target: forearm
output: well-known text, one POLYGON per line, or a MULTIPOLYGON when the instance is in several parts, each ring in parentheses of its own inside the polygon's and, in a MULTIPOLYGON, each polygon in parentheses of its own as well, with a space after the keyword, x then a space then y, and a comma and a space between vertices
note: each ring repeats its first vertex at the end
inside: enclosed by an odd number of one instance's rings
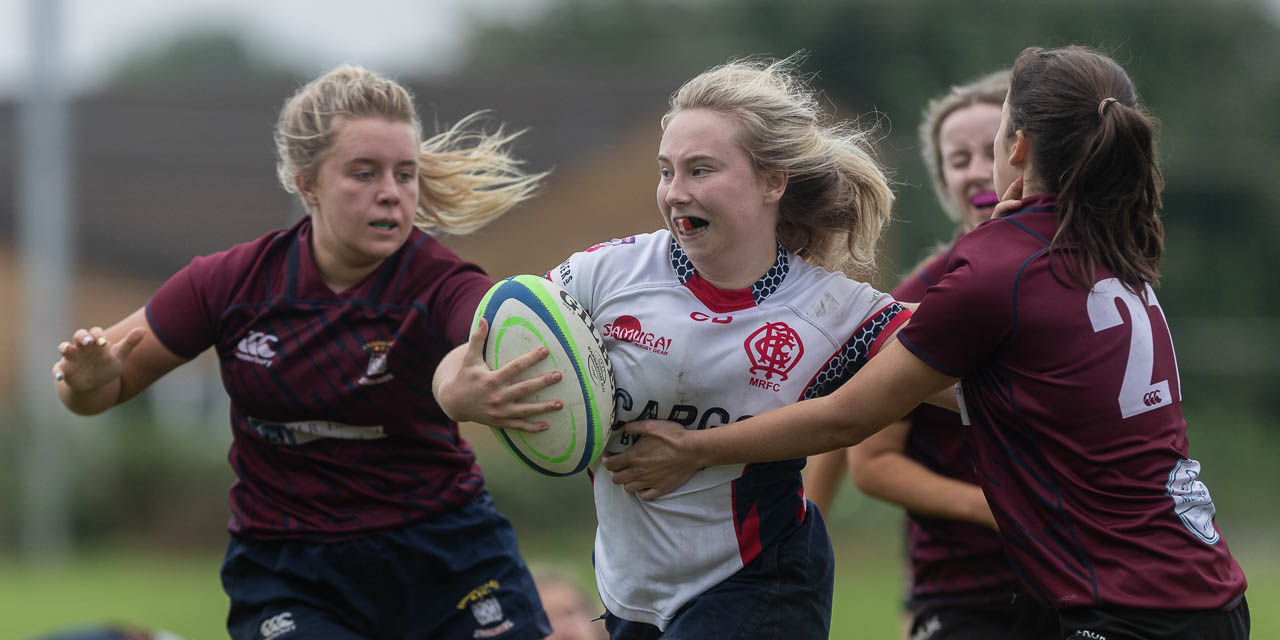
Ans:
POLYGON ((971 522, 995 528, 994 520, 981 488, 977 485, 938 474, 900 452, 884 452, 855 466, 853 476, 855 484, 867 495, 899 505, 912 512, 923 516, 971 522))
POLYGON ((712 429, 686 432, 682 443, 702 467, 755 462, 765 462, 803 458, 855 445, 884 425, 893 422, 892 418, 880 420, 870 416, 852 415, 842 409, 832 395, 790 405, 735 423, 712 429))
POLYGON ((798 458, 855 445, 906 414, 926 398, 954 384, 956 380, 934 370, 913 355, 897 342, 892 342, 851 379, 830 395, 782 407, 731 425, 684 434, 680 447, 687 447, 691 456, 703 466, 772 461, 798 458))
POLYGON ((442 397, 441 389, 444 383, 453 379, 458 375, 466 355, 467 345, 463 344, 453 349, 441 359, 434 372, 432 382, 432 389, 433 395, 447 415, 451 415, 452 406, 445 406, 452 404, 450 397, 442 397))
POLYGON ((953 385, 929 396, 924 402, 928 404, 955 412, 960 414, 959 397, 959 385, 953 385))

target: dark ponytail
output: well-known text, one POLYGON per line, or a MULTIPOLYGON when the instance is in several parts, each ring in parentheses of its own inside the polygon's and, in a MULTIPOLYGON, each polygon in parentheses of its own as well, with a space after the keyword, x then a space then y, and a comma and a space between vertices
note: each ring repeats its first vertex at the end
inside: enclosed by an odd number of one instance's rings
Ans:
POLYGON ((1032 144, 1033 163, 1047 191, 1057 193, 1058 230, 1052 242, 1051 258, 1060 257, 1067 263, 1072 279, 1085 288, 1092 288, 1099 263, 1112 273, 1130 290, 1141 295, 1147 284, 1157 285, 1163 245, 1163 226, 1158 214, 1163 181, 1156 152, 1155 119, 1140 106, 1134 86, 1122 68, 1108 57, 1083 47, 1074 46, 1053 50, 1027 48, 1013 64, 1009 97, 1011 133, 1021 128, 1032 144))

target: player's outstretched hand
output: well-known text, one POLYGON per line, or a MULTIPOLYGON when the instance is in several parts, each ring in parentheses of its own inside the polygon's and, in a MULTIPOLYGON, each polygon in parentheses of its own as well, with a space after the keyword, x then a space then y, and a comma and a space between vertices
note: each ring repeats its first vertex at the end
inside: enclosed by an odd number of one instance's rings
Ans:
POLYGON ((652 500, 668 493, 685 484, 700 467, 681 449, 680 441, 688 433, 680 423, 661 420, 644 420, 627 423, 625 427, 628 434, 647 436, 639 439, 624 451, 616 454, 606 454, 603 464, 612 474, 612 481, 643 500, 652 500))
POLYGON ((1019 175, 1010 185, 992 212, 992 218, 999 218, 1022 207, 1021 199, 1023 194, 1023 178, 1019 175))
POLYGON ((488 328, 487 322, 482 319, 469 338, 463 358, 456 374, 442 381, 437 391, 437 399, 441 406, 452 419, 529 432, 543 431, 550 426, 546 422, 528 420, 533 416, 561 409, 564 403, 557 399, 523 403, 524 398, 558 382, 562 376, 561 372, 554 371, 528 379, 522 379, 522 375, 532 366, 548 356, 546 347, 540 347, 513 360, 497 370, 492 370, 481 356, 488 328))
POLYGON ((71 341, 62 342, 58 348, 61 357, 53 367, 54 380, 64 383, 74 392, 87 392, 99 389, 120 377, 126 360, 145 335, 145 329, 135 327, 120 340, 111 344, 101 327, 75 330, 71 341))

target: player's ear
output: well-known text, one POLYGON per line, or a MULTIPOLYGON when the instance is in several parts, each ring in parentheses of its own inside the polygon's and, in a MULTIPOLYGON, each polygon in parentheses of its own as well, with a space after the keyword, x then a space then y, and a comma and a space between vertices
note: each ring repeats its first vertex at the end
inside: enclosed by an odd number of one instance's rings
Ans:
POLYGON ((763 174, 763 179, 765 187, 764 196, 766 206, 778 203, 785 192, 789 176, 788 171, 771 171, 763 174))
POLYGON ((1013 144, 1010 149, 1009 162, 1010 166, 1018 167, 1024 164, 1029 156, 1030 152, 1031 141, 1025 134, 1023 130, 1017 129, 1014 135, 1015 139, 1013 144))
POLYGON ((315 207, 318 203, 318 199, 314 193, 313 182, 304 172, 299 172, 294 175, 294 183, 300 194, 309 207, 315 207))

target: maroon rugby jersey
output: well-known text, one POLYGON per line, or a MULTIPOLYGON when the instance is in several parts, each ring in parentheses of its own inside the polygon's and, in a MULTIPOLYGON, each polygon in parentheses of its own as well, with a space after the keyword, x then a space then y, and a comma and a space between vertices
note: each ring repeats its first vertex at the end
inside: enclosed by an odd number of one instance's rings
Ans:
POLYGON ((1165 318, 1149 286, 1144 300, 1126 291, 1110 273, 1100 267, 1092 293, 1072 283, 1059 252, 1050 264, 1047 247, 1058 225, 1051 197, 1034 197, 1019 212, 986 222, 957 242, 942 281, 928 290, 927 300, 901 335, 903 344, 941 373, 962 378, 964 413, 973 426, 979 477, 1001 529, 1007 552, 1031 593, 1057 608, 1109 605, 1158 609, 1207 609, 1235 606, 1247 583, 1213 520, 1215 510, 1197 462, 1190 458, 1173 347, 1165 318))
POLYGON ((190 262, 161 287, 147 304, 147 320, 159 340, 176 355, 190 359, 212 345, 219 356, 224 385, 231 399, 232 443, 228 458, 238 478, 230 492, 230 531, 252 537, 338 539, 433 516, 470 501, 484 488, 473 451, 433 399, 430 380, 440 359, 454 346, 466 341, 474 309, 492 282, 486 274, 415 228, 404 246, 357 286, 336 295, 324 284, 310 250, 311 222, 307 217, 292 227, 190 262))
MULTIPOLYGON (((1008 604, 1016 590, 1017 579, 1004 554, 999 533, 975 523, 925 516, 908 511, 906 522, 906 544, 910 569, 910 610, 918 612, 927 607, 1008 604)), ((924 404, 907 416, 911 423, 904 449, 905 455, 937 474, 972 484, 980 484, 974 469, 974 455, 969 432, 955 412, 924 404)), ((932 259, 892 291, 893 298, 906 302, 920 302, 928 289, 942 278, 950 253, 949 249, 932 259)))

